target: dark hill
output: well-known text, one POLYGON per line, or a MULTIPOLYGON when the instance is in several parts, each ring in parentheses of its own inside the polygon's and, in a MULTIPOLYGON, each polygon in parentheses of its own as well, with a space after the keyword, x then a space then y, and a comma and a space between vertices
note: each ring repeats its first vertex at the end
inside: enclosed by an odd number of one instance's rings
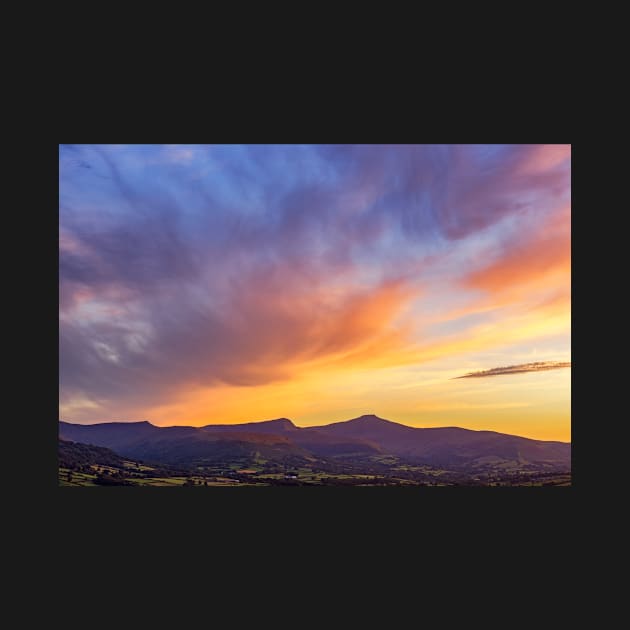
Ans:
POLYGON ((333 435, 366 440, 378 444, 383 450, 398 456, 433 464, 466 465, 497 459, 515 461, 520 463, 570 465, 570 444, 561 442, 541 441, 489 431, 476 431, 454 427, 434 428, 414 428, 377 417, 371 414, 345 421, 322 426, 316 428, 333 435))
POLYGON ((371 415, 365 415, 351 420, 315 427, 299 428, 286 418, 233 425, 207 425, 201 428, 184 426, 158 427, 146 422, 81 425, 59 422, 59 438, 109 448, 126 457, 176 464, 189 464, 193 461, 217 461, 228 458, 249 459, 263 459, 269 461, 311 461, 315 458, 366 458, 377 455, 393 455, 405 460, 445 467, 468 468, 489 465, 507 465, 570 468, 571 447, 569 443, 536 440, 490 431, 475 431, 456 427, 414 428, 371 415))
POLYGON ((200 428, 205 431, 220 432, 247 432, 249 431, 261 434, 266 433, 278 434, 281 433, 292 433, 299 430, 292 421, 286 418, 279 418, 265 421, 226 425, 207 425, 200 428))
POLYGON ((59 439, 58 444, 58 459, 59 467, 70 468, 72 469, 85 466, 96 465, 119 467, 124 467, 124 459, 109 449, 101 447, 79 443, 66 441, 59 439))
POLYGON ((281 418, 267 421, 227 425, 207 425, 201 428, 212 433, 221 432, 233 434, 242 434, 243 432, 254 431, 258 433, 263 433, 285 435, 296 445, 305 449, 316 455, 323 456, 332 456, 354 454, 376 454, 380 452, 378 445, 369 443, 363 440, 350 437, 341 439, 339 436, 328 434, 324 431, 308 428, 302 428, 295 426, 292 421, 286 418, 281 418))
MULTIPOLYGON (((94 425, 77 425, 60 421, 60 438, 66 440, 79 441, 109 448, 126 457, 170 464, 188 464, 198 461, 212 462, 228 459, 249 459, 259 457, 270 459, 284 460, 288 459, 309 461, 313 459, 311 454, 282 435, 273 433, 255 433, 250 430, 237 432, 211 431, 194 427, 179 426, 169 427, 157 427, 147 422, 137 423, 106 423, 94 425)), ((243 426, 252 427, 259 423, 251 423, 243 426)))
MULTIPOLYGON (((157 435, 162 430, 147 421, 139 422, 116 422, 87 425, 75 424, 59 421, 59 435, 61 439, 107 447, 115 451, 119 452, 131 443, 157 435)), ((183 430, 187 427, 175 427, 179 430, 183 430)))

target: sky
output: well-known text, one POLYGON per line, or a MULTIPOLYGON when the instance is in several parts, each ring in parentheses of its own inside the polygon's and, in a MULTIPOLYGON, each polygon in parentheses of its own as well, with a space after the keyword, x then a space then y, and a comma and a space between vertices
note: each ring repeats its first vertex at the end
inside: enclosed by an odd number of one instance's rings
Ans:
POLYGON ((158 426, 248 422, 288 416, 298 427, 325 424, 371 414, 416 427, 451 426, 508 433, 546 440, 570 441, 571 243, 570 145, 59 145, 59 418, 74 423, 148 420, 158 426))

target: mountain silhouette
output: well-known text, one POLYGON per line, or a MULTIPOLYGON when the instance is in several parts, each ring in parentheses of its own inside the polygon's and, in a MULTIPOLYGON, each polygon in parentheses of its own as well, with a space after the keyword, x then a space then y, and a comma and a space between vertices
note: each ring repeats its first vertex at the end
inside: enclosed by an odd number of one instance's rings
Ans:
POLYGON ((478 431, 454 427, 426 428, 414 428, 371 415, 365 415, 350 420, 322 426, 316 428, 333 435, 368 440, 379 445, 383 450, 399 456, 411 458, 434 464, 462 464, 482 458, 496 458, 535 463, 570 461, 570 444, 551 441, 542 441, 490 431, 478 431))
POLYGON ((293 443, 312 452, 317 455, 326 456, 349 454, 364 454, 381 452, 379 446, 365 441, 360 438, 355 438, 348 436, 343 439, 333 434, 328 434, 323 430, 317 430, 313 428, 299 428, 290 420, 285 417, 267 421, 228 425, 205 425, 202 430, 212 432, 239 433, 250 430, 260 433, 287 435, 293 443))
POLYGON ((279 418, 277 419, 239 424, 218 425, 212 424, 201 427, 203 430, 215 432, 234 432, 251 431, 257 433, 281 433, 297 431, 298 427, 295 426, 292 421, 286 418, 279 418))
POLYGON ((390 455, 414 462, 460 468, 495 464, 570 467, 571 443, 537 440, 491 431, 476 431, 457 427, 415 428, 371 415, 314 427, 299 427, 287 418, 228 425, 220 424, 200 427, 184 426, 158 427, 146 421, 129 423, 119 422, 83 425, 59 421, 59 435, 61 439, 108 448, 123 456, 165 463, 185 463, 191 460, 213 460, 228 457, 257 457, 272 461, 312 462, 315 458, 365 458, 390 455))

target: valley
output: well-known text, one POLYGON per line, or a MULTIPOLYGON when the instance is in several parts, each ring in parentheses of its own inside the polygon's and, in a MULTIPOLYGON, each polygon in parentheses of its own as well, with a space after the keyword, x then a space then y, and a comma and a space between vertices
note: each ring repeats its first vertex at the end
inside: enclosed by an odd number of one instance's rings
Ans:
POLYGON ((299 428, 286 418, 238 425, 208 425, 204 427, 157 427, 148 422, 81 425, 60 422, 59 459, 59 484, 63 486, 157 486, 161 487, 332 486, 571 486, 570 443, 540 441, 487 431, 473 431, 455 427, 433 428, 414 428, 369 415, 319 427, 299 428))

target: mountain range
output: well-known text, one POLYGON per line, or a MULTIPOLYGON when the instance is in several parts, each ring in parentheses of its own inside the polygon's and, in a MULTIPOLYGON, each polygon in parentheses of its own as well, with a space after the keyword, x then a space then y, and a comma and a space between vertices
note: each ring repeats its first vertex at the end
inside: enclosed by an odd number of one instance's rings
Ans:
POLYGON ((488 465, 515 466, 545 469, 571 469, 571 443, 537 440, 490 431, 477 431, 455 427, 415 428, 371 415, 364 415, 350 420, 312 427, 299 427, 286 418, 240 424, 222 425, 157 427, 149 422, 114 422, 86 425, 59 422, 59 439, 108 448, 124 457, 169 464, 211 463, 231 459, 281 462, 295 466, 310 465, 319 461, 362 460, 376 461, 391 456, 408 462, 458 469, 475 469, 488 465))

